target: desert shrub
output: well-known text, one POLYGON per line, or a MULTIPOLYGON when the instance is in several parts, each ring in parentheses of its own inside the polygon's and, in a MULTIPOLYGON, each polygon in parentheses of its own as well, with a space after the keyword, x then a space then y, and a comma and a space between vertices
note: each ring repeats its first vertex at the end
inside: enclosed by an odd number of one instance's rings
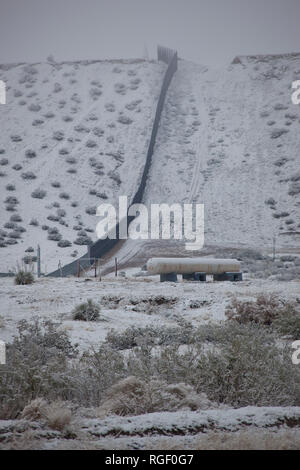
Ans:
POLYGON ((288 129, 284 128, 277 128, 273 129, 271 133, 271 137, 272 139, 276 139, 287 133, 288 133, 288 129))
POLYGON ((85 212, 90 215, 95 215, 97 210, 97 207, 96 206, 93 206, 86 208, 85 212))
POLYGON ((65 217, 66 215, 66 211, 63 209, 57 209, 57 215, 60 217, 65 217))
POLYGON ((62 238, 62 235, 58 233, 50 233, 47 238, 48 240, 55 241, 59 242, 62 238))
POLYGON ((100 315, 99 316, 100 309, 98 305, 94 303, 91 299, 88 299, 87 302, 79 304, 79 305, 75 307, 72 313, 73 317, 74 320, 91 321, 96 321, 99 319, 100 315))
POLYGON ((296 195, 300 193, 300 183, 298 180, 297 182, 293 182, 290 186, 288 192, 288 194, 292 196, 296 195))
POLYGON ((116 83, 114 86, 115 92, 121 94, 121 95, 125 95, 126 93, 126 86, 122 83, 116 83))
POLYGON ((282 336, 287 336, 294 340, 298 340, 300 337, 300 312, 295 309, 292 305, 288 310, 280 314, 275 318, 273 322, 273 326, 278 333, 282 336))
POLYGON ((213 404, 208 400, 205 394, 198 395, 192 387, 183 383, 169 384, 157 378, 152 378, 148 381, 144 381, 134 376, 129 376, 115 384, 109 389, 103 402, 98 410, 99 415, 102 416, 113 414, 124 416, 131 415, 138 415, 148 413, 163 411, 175 411, 189 408, 193 410, 211 408, 213 404))
POLYGON ((16 171, 18 171, 22 169, 22 165, 18 164, 16 164, 11 167, 16 171))
POLYGON ((34 283, 34 277, 32 273, 28 271, 20 270, 16 273, 15 280, 15 284, 18 285, 28 285, 34 283))
POLYGON ((122 123, 123 124, 127 124, 127 125, 132 123, 133 121, 132 119, 127 116, 126 116, 122 114, 121 113, 118 117, 118 122, 122 123))
POLYGON ((29 105, 28 109, 33 112, 39 112, 41 110, 41 106, 39 104, 35 104, 33 103, 29 105))
POLYGON ((118 186, 122 183, 120 182, 122 182, 120 177, 118 173, 116 172, 110 171, 109 170, 108 175, 113 181, 115 181, 118 186))
POLYGON ((32 122, 32 126, 39 126, 43 124, 44 122, 44 120, 42 119, 34 119, 32 122))
POLYGON ((32 218, 29 224, 30 225, 35 226, 39 226, 39 223, 37 219, 36 218, 32 218))
POLYGON ((4 225, 4 228, 11 229, 16 229, 14 228, 18 225, 14 222, 12 221, 8 221, 10 222, 6 222, 4 225))
POLYGON ((12 142, 16 142, 14 143, 20 142, 22 141, 22 137, 19 135, 13 134, 15 135, 11 135, 11 138, 12 142))
POLYGON ((159 326, 157 327, 150 325, 143 327, 139 327, 133 326, 120 333, 114 330, 109 331, 106 337, 106 342, 113 348, 120 350, 131 349, 137 346, 157 346, 177 344, 188 344, 195 341, 196 328, 195 330, 190 323, 184 322, 176 327, 163 327, 159 326))
MULTIPOLYGON (((18 417, 26 405, 33 400, 42 396, 46 399, 53 400, 64 399, 68 397, 68 390, 72 388, 70 381, 71 375, 67 368, 67 362, 69 358, 74 358, 77 354, 76 346, 72 346, 65 332, 57 329, 57 325, 50 321, 41 322, 38 318, 28 321, 24 320, 18 324, 18 333, 12 343, 7 345, 7 363, 2 368, 0 376, 0 418, 5 419, 12 419, 18 417)), ((34 412, 27 411, 27 416, 33 416, 34 412)))
POLYGON ((16 239, 12 239, 10 238, 8 239, 7 239, 5 243, 7 244, 5 245, 14 245, 18 243, 16 239))
POLYGON ((18 199, 14 196, 8 196, 5 200, 4 202, 8 204, 16 205, 20 203, 19 202, 18 199))
POLYGON ((53 139, 59 141, 63 140, 64 138, 64 132, 62 131, 55 131, 53 134, 53 139))
POLYGON ((114 103, 106 103, 105 105, 105 109, 109 112, 113 112, 115 111, 115 107, 114 103))
POLYGON ((93 100, 97 100, 102 94, 102 92, 99 88, 93 87, 90 91, 90 95, 93 100))
POLYGON ((15 226, 15 232, 23 233, 27 231, 26 230, 25 228, 21 226, 17 226, 16 228, 15 226))
POLYGON ((75 239, 74 244, 79 245, 91 245, 93 243, 90 237, 80 237, 80 236, 75 239))
POLYGON ((49 111, 50 112, 46 112, 44 115, 45 118, 50 119, 55 117, 55 114, 53 112, 49 111))
POLYGON ((94 140, 90 139, 88 141, 87 139, 86 146, 86 147, 90 148, 94 148, 98 145, 97 144, 94 140))
POLYGON ((67 115, 66 116, 62 116, 64 117, 62 118, 64 122, 72 122, 73 120, 73 118, 71 116, 67 115))
POLYGON ((20 239, 21 237, 21 235, 19 231, 15 230, 15 231, 9 233, 8 236, 9 237, 12 239, 20 239))
POLYGON ((20 215, 16 214, 15 214, 11 216, 10 219, 11 222, 22 222, 22 219, 20 215))
POLYGON ((59 155, 65 155, 69 154, 69 150, 66 148, 61 148, 59 151, 59 155))
POLYGON ((234 298, 231 303, 226 309, 225 314, 228 319, 236 321, 241 324, 252 322, 270 326, 277 317, 291 313, 296 314, 296 308, 292 303, 281 301, 278 297, 273 294, 267 295, 262 294, 257 297, 255 301, 240 301, 234 298))
POLYGON ((29 247, 24 251, 30 253, 34 252, 34 248, 30 246, 31 247, 29 247))
POLYGON ((105 192, 98 192, 97 195, 97 197, 104 199, 108 199, 108 197, 105 192))
POLYGON ((37 156, 35 151, 30 149, 29 149, 25 151, 25 155, 26 157, 31 159, 36 157, 37 156))
POLYGON ((54 214, 49 214, 51 215, 47 216, 47 220, 49 220, 53 222, 58 222, 60 218, 59 216, 54 214))
POLYGON ((46 196, 47 192, 44 190, 41 189, 38 189, 34 190, 31 194, 31 196, 34 198, 42 199, 46 196))
POLYGON ((139 84, 142 81, 138 78, 133 78, 135 79, 130 80, 130 88, 133 90, 137 89, 139 84))
POLYGON ((70 156, 65 159, 66 163, 71 164, 75 164, 77 163, 77 159, 74 157, 70 156))
POLYGON ((0 177, 3 177, 7 176, 5 172, 0 171, 0 177))
POLYGON ((271 197, 272 198, 268 198, 265 202, 266 205, 271 205, 269 206, 276 205, 276 201, 275 199, 271 197))
POLYGON ((65 192, 61 192, 59 195, 60 198, 63 199, 68 200, 70 198, 69 194, 65 192))
POLYGON ((36 175, 33 172, 29 171, 27 172, 22 173, 22 175, 21 175, 24 180, 31 180, 36 179, 36 175))
POLYGON ((125 105, 125 108, 129 110, 130 111, 132 111, 136 109, 139 104, 140 104, 142 100, 135 100, 125 105))
POLYGON ((68 169, 67 172, 67 173, 72 174, 76 174, 77 172, 76 168, 72 168, 72 167, 68 169))
POLYGON ((7 158, 2 158, 0 161, 0 165, 3 166, 9 165, 8 164, 9 162, 7 158))
POLYGON ((299 171, 293 175, 290 179, 291 179, 291 181, 295 182, 300 181, 300 173, 299 171))
POLYGON ((98 127, 94 127, 93 130, 93 134, 98 137, 100 137, 104 134, 104 130, 102 128, 98 127))
POLYGON ((79 124, 80 125, 76 125, 74 128, 75 131, 81 133, 89 133, 90 131, 91 130, 87 127, 83 125, 79 124))
POLYGON ((9 191, 15 191, 16 189, 15 185, 13 184, 10 184, 6 185, 6 190, 9 191))
POLYGON ((58 243, 58 246, 62 248, 69 247, 73 244, 68 240, 64 240, 66 239, 62 240, 61 239, 58 243))
POLYGON ((53 181, 51 184, 52 187, 56 188, 60 188, 61 186, 60 182, 56 181, 53 181))

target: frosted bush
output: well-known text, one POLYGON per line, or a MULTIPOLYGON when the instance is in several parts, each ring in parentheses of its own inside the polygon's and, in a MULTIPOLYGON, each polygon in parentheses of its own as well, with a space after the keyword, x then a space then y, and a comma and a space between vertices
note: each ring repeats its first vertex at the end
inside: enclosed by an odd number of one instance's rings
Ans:
POLYGON ((15 214, 10 217, 10 221, 15 222, 22 222, 22 219, 20 215, 19 214, 15 214))
POLYGON ((30 225, 34 226, 38 226, 39 224, 38 220, 36 218, 32 218, 29 224, 30 225))
POLYGON ((9 162, 7 158, 2 158, 0 161, 0 165, 3 166, 9 165, 8 164, 9 162))
POLYGON ((39 189, 34 190, 31 194, 31 195, 33 198, 42 199, 46 196, 47 192, 45 190, 39 189))
POLYGON ((58 247, 63 248, 69 247, 73 244, 68 240, 65 239, 61 240, 58 242, 58 247))
POLYGON ((39 104, 35 104, 33 103, 29 105, 28 109, 33 112, 39 112, 41 110, 41 106, 39 104))
POLYGON ((59 195, 60 198, 63 199, 68 200, 70 198, 69 194, 65 192, 61 192, 59 195))
POLYGON ((126 93, 126 86, 124 84, 120 83, 116 83, 114 86, 114 88, 117 94, 118 93, 122 95, 125 95, 126 93))
POLYGON ((126 116, 122 114, 120 114, 118 118, 118 122, 120 122, 120 123, 129 125, 130 124, 134 121, 133 120, 127 116, 126 116))
POLYGON ((96 321, 98 320, 100 315, 99 316, 100 309, 98 305, 94 303, 90 298, 86 303, 83 303, 75 307, 72 313, 72 315, 74 320, 91 321, 96 321))
POLYGON ((34 281, 34 277, 32 273, 28 271, 28 272, 21 270, 19 271, 18 271, 15 277, 15 284, 18 285, 28 285, 33 283, 34 281))
POLYGON ((93 148, 97 146, 97 143, 93 140, 89 139, 86 143, 86 147, 91 148, 93 148))
POLYGON ((21 170, 22 169, 22 165, 18 164, 16 164, 12 166, 13 169, 17 171, 21 170))
POLYGON ((30 149, 29 149, 25 151, 25 154, 26 158, 30 158, 31 159, 36 157, 37 156, 35 151, 30 149))
POLYGON ((60 188, 61 186, 60 182, 56 181, 53 181, 51 184, 52 187, 56 188, 60 188))
POLYGON ((9 191, 15 191, 16 189, 15 185, 11 184, 7 184, 9 185, 6 185, 6 190, 9 191))
POLYGON ((88 237, 77 237, 75 241, 74 240, 74 244, 79 245, 90 245, 92 244, 92 240, 88 237))
POLYGON ((95 215, 97 210, 97 207, 96 206, 93 206, 86 208, 85 212, 90 215, 95 215))
POLYGON ((134 415, 163 411, 176 411, 182 409, 190 409, 195 410, 199 408, 203 409, 212 408, 213 404, 210 402, 205 394, 197 395, 194 389, 190 386, 183 383, 169 384, 156 378, 152 378, 147 382, 133 376, 129 376, 111 387, 107 393, 105 400, 98 409, 98 416, 105 416, 111 414, 115 414, 123 416, 134 415))
POLYGON ((15 143, 20 142, 22 141, 22 137, 20 135, 14 134, 15 135, 11 135, 11 138, 12 142, 17 142, 15 143))
POLYGON ((62 131, 55 131, 53 134, 53 139, 59 141, 63 140, 64 138, 64 132, 62 131))
POLYGON ((288 192, 288 194, 292 196, 297 195, 300 193, 300 181, 296 181, 298 182, 293 182, 290 186, 288 192))
POLYGON ((31 180, 36 179, 36 175, 33 172, 30 171, 22 173, 21 177, 23 178, 21 179, 27 180, 31 180))
POLYGON ((54 214, 49 214, 51 215, 47 216, 47 220, 49 220, 53 222, 58 222, 60 218, 60 217, 54 214))

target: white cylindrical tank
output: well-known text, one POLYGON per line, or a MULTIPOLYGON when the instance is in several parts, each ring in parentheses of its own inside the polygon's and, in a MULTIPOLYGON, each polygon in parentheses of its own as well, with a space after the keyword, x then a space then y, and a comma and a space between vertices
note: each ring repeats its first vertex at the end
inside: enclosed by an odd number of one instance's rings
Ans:
POLYGON ((221 274, 227 272, 240 272, 240 262, 235 259, 226 259, 204 258, 150 258, 147 263, 147 271, 151 274, 165 274, 169 273, 186 274, 197 272, 204 272, 208 274, 221 274))

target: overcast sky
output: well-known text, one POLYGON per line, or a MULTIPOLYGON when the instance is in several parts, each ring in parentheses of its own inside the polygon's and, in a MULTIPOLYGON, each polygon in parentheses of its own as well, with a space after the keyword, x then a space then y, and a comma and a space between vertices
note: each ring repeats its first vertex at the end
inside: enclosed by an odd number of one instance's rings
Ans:
POLYGON ((180 57, 211 66, 220 66, 231 61, 235 55, 242 54, 300 52, 300 0, 58 0, 0 0, 0 63, 22 61, 34 62, 43 60, 52 53, 57 60, 120 58, 143 57, 145 43, 149 52, 150 58, 154 58, 157 43, 178 49, 180 57))

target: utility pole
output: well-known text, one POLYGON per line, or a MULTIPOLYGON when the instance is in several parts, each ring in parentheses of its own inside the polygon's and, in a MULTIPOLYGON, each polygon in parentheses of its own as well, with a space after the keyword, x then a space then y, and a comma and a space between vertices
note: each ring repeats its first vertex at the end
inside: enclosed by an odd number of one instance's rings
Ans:
POLYGON ((37 252, 37 277, 40 278, 41 274, 41 259, 40 250, 40 246, 38 243, 37 252))
POLYGON ((115 257, 115 277, 117 277, 118 272, 118 268, 117 257, 115 257))

